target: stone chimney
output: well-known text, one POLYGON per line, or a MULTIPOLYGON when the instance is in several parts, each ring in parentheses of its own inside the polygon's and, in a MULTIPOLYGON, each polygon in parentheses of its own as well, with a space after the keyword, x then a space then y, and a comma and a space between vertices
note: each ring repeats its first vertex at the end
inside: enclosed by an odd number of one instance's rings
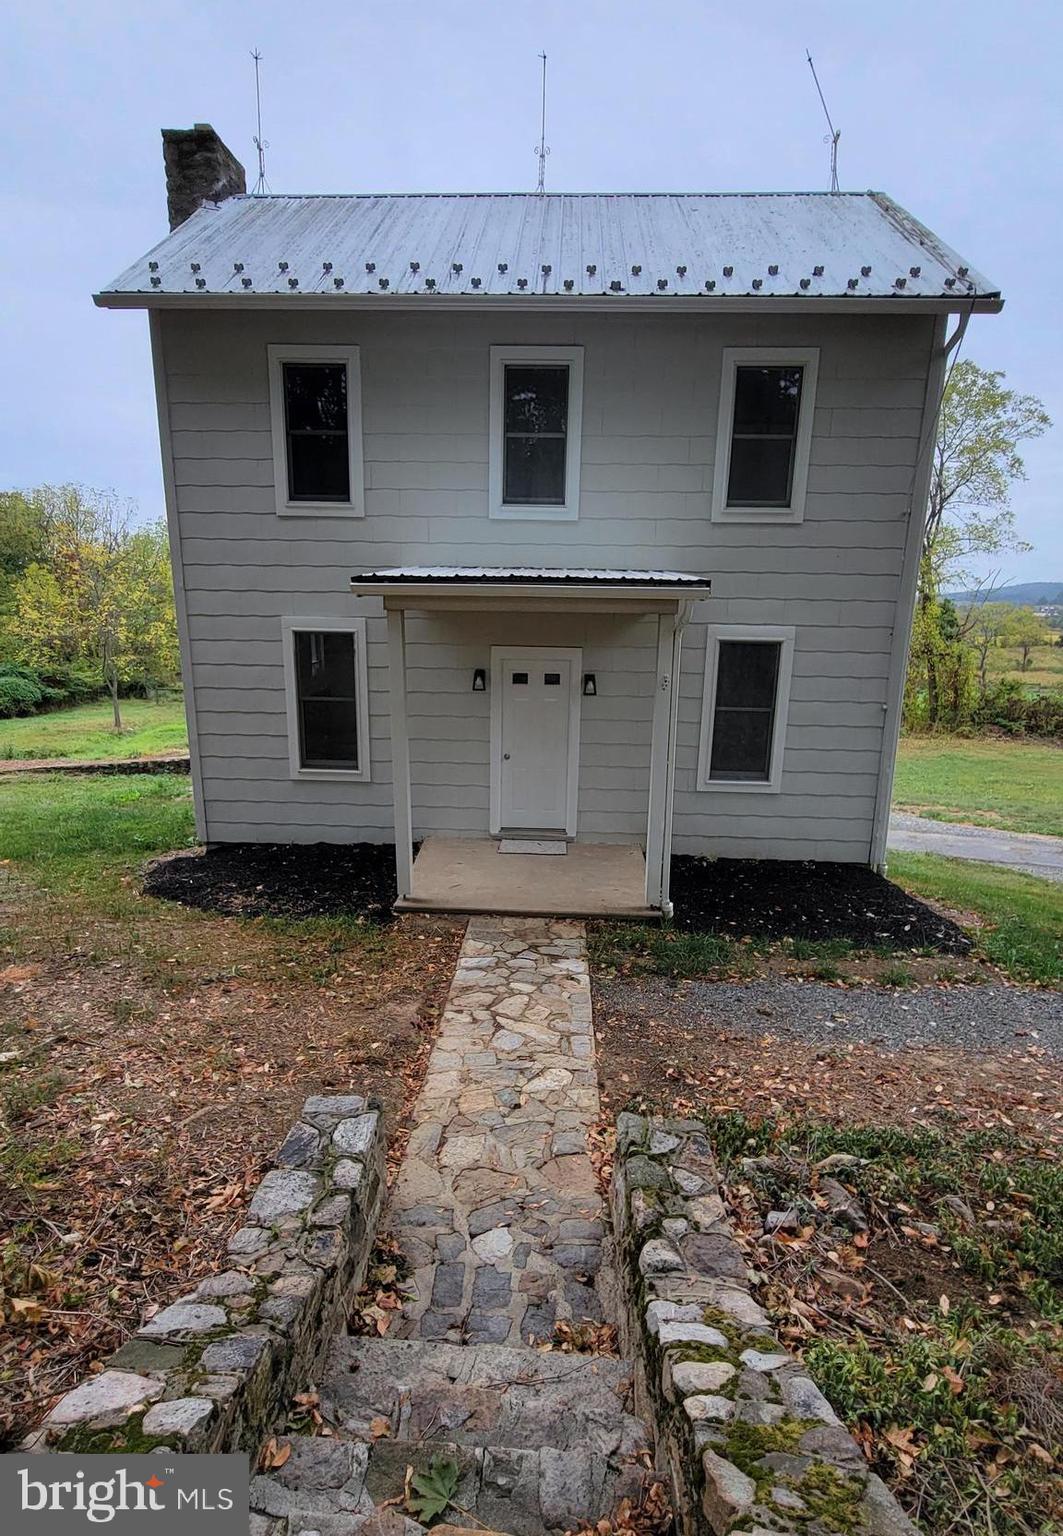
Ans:
POLYGON ((198 123, 190 129, 163 129, 162 134, 170 231, 183 223, 204 203, 222 201, 234 195, 247 192, 244 168, 221 140, 211 125, 198 123))

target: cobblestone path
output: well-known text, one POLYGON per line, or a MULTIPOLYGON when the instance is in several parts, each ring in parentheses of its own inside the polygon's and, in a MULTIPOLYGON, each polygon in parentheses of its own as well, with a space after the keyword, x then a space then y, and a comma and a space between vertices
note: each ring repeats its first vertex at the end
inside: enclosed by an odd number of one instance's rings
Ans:
POLYGON ((413 1269, 413 1293, 394 1336, 467 1343, 517 1344, 551 1338, 557 1320, 599 1321, 603 1318, 603 1210, 585 1134, 599 1113, 588 971, 581 923, 487 917, 470 920, 414 1119, 414 1127, 391 1200, 388 1221, 413 1269))

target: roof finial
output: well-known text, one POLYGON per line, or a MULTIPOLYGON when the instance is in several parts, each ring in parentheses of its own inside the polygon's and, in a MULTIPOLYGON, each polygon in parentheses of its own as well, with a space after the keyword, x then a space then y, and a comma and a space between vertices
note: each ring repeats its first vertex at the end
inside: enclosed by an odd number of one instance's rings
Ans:
POLYGON ((544 50, 539 56, 542 62, 541 132, 540 140, 535 151, 538 158, 539 168, 537 194, 545 194, 546 157, 551 153, 545 142, 546 112, 547 57, 544 50))
POLYGON ((825 140, 830 146, 830 161, 831 181, 830 192, 839 193, 838 162, 838 143, 840 139, 840 130, 835 130, 818 78, 810 51, 806 50, 806 55, 828 126, 829 134, 825 140))
POLYGON ((257 47, 250 52, 254 62, 255 76, 257 132, 253 139, 258 155, 258 176, 251 195, 269 194, 270 190, 265 173, 265 151, 269 146, 262 136, 260 80, 260 64, 262 56, 257 47))

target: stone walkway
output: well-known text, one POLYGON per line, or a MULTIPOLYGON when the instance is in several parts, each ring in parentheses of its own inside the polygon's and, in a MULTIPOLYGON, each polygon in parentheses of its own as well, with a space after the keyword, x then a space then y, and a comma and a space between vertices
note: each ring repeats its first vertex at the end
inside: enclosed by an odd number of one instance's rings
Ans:
POLYGON ((618 1322, 603 1209, 586 1140, 599 1112, 589 978, 581 923, 485 915, 469 922, 385 1220, 410 1261, 409 1299, 384 1338, 337 1334, 313 1383, 329 1435, 292 1434, 281 1465, 253 1480, 251 1536, 424 1536, 412 1490, 442 1462, 458 1477, 447 1513, 467 1535, 558 1536, 589 1529, 618 1512, 663 1506, 651 1427, 635 1413, 633 1362, 612 1356, 540 1350, 559 1322, 618 1322))
POLYGON ((470 920, 414 1119, 414 1128, 390 1203, 389 1223, 413 1269, 413 1293, 394 1336, 457 1343, 523 1344, 550 1338, 558 1320, 598 1322, 604 1317, 601 1295, 604 1286, 602 1205, 585 1137, 599 1113, 589 982, 582 924, 558 920, 476 917, 470 920))

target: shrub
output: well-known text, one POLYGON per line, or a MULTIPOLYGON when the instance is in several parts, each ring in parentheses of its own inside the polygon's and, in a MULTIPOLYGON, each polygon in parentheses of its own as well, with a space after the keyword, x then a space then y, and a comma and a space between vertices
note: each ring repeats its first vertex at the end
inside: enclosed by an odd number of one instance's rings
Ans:
POLYGON ((62 670, 42 673, 31 667, 15 662, 0 662, 0 717, 32 715, 40 710, 89 701, 100 696, 102 691, 101 684, 80 674, 62 670))
POLYGON ((1000 680, 977 701, 972 714, 972 723, 979 728, 994 727, 1012 734, 1027 734, 1050 737, 1063 736, 1063 691, 1053 690, 1032 697, 1018 680, 1010 678, 1000 680))
POLYGON ((6 666, 0 669, 0 717, 8 717, 33 714, 45 700, 45 689, 39 678, 28 669, 6 666))

